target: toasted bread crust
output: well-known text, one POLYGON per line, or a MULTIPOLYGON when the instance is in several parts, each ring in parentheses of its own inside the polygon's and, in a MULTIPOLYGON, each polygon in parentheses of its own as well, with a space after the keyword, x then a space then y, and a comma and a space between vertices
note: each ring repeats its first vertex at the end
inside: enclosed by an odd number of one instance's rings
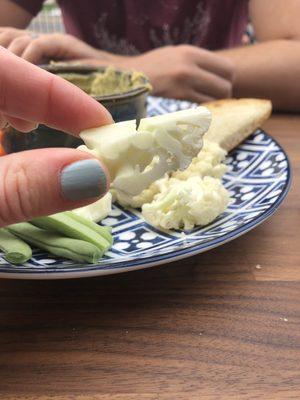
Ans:
POLYGON ((204 138, 217 143, 227 151, 230 151, 244 140, 254 131, 264 123, 270 116, 272 109, 272 105, 269 100, 261 99, 244 98, 242 99, 229 99, 219 100, 201 104, 210 110, 212 114, 212 123, 208 131, 204 136, 204 138))

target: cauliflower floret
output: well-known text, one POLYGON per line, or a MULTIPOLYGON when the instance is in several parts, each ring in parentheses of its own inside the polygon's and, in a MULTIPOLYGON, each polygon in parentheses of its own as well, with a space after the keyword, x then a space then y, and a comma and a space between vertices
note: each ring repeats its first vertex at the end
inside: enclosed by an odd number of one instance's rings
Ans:
POLYGON ((143 204, 151 202, 156 194, 160 191, 159 189, 158 182, 164 178, 161 179, 156 181, 152 183, 149 187, 149 188, 143 190, 139 195, 133 196, 129 196, 122 192, 118 191, 113 188, 109 191, 112 193, 113 201, 114 203, 115 201, 121 205, 126 208, 130 207, 135 208, 141 208, 143 204))
POLYGON ((202 147, 202 137, 209 127, 211 120, 211 113, 205 107, 197 107, 172 113, 141 119, 137 129, 135 120, 121 122, 91 129, 81 132, 80 137, 85 141, 85 146, 79 146, 80 150, 93 150, 98 158, 107 166, 112 182, 111 186, 121 197, 128 198, 137 196, 153 182, 163 177, 166 172, 184 169, 188 167, 192 160, 198 153, 202 147))
POLYGON ((185 180, 193 176, 202 176, 200 177, 209 176, 219 178, 223 176, 227 169, 226 165, 221 163, 225 160, 226 152, 216 143, 211 142, 204 139, 203 144, 203 148, 193 160, 189 166, 186 170, 173 172, 171 176, 177 179, 185 180))
POLYGON ((227 208, 230 199, 228 191, 224 188, 220 179, 208 176, 202 178, 198 176, 194 176, 184 181, 174 178, 170 178, 163 191, 154 196, 154 200, 150 203, 142 205, 142 214, 146 221, 155 227, 167 229, 179 229, 190 230, 196 225, 201 226, 209 224, 211 222, 227 208))
MULTIPOLYGON (((173 172, 171 176, 179 180, 185 180, 193 176, 201 177, 208 176, 219 178, 223 176, 227 169, 226 165, 221 163, 225 160, 226 153, 218 144, 204 140, 202 149, 199 153, 198 156, 193 159, 191 164, 186 170, 173 172)), ((169 175, 166 173, 164 177, 154 182, 146 189, 142 191, 139 195, 133 196, 125 196, 120 193, 114 192, 114 199, 120 204, 125 207, 141 208, 143 204, 150 203, 153 201, 155 195, 163 191, 168 183, 169 175)))

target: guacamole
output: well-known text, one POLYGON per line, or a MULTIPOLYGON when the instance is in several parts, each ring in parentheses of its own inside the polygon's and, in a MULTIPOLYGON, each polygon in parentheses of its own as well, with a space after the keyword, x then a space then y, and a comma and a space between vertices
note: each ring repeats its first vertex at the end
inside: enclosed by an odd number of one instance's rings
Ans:
POLYGON ((143 73, 134 71, 132 72, 121 72, 112 67, 107 67, 103 73, 99 71, 86 74, 74 72, 60 73, 58 75, 80 88, 88 94, 94 96, 105 96, 125 93, 132 90, 145 87, 151 90, 151 86, 143 73))

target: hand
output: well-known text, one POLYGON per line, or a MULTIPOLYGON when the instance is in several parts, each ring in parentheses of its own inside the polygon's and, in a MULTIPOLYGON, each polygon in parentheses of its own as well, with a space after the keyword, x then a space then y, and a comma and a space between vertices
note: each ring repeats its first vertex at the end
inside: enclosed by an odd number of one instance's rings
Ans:
MULTIPOLYGON (((4 226, 9 224, 68 209, 76 208, 94 201, 99 197, 105 194, 109 186, 109 179, 105 167, 87 153, 72 149, 41 149, 12 154, 0 158, 0 226, 4 226)), ((16 57, 4 49, 0 47, 0 129, 5 125, 7 121, 19 130, 27 131, 39 122, 58 129, 77 135, 81 130, 105 124, 112 123, 112 118, 106 109, 79 89, 66 81, 16 57)))
POLYGON ((95 58, 99 57, 98 50, 92 47, 71 35, 55 33, 53 34, 44 34, 38 35, 30 31, 4 27, 0 27, 0 44, 16 55, 23 58, 28 61, 35 64, 40 64, 47 63, 52 60, 74 60, 82 58, 95 58))
POLYGON ((10 44, 11 43, 16 39, 23 36, 28 37, 30 37, 30 32, 25 30, 17 29, 9 27, 4 27, 0 26, 0 46, 7 48, 10 44))
POLYGON ((177 46, 169 46, 156 49, 138 56, 130 57, 120 57, 117 65, 127 68, 132 68, 145 73, 149 78, 153 87, 153 94, 160 96, 189 100, 200 103, 217 99, 231 97, 234 73, 233 64, 227 59, 210 51, 188 45, 179 45, 177 46))

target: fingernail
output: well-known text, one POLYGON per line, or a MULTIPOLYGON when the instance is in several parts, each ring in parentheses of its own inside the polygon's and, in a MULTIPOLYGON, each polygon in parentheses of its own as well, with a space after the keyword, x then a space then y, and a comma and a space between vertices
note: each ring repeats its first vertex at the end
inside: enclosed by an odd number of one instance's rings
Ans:
POLYGON ((100 196, 106 192, 107 184, 107 179, 104 171, 97 160, 82 160, 73 163, 67 166, 62 170, 60 180, 61 178, 61 186, 63 195, 66 199, 76 201, 100 196))

